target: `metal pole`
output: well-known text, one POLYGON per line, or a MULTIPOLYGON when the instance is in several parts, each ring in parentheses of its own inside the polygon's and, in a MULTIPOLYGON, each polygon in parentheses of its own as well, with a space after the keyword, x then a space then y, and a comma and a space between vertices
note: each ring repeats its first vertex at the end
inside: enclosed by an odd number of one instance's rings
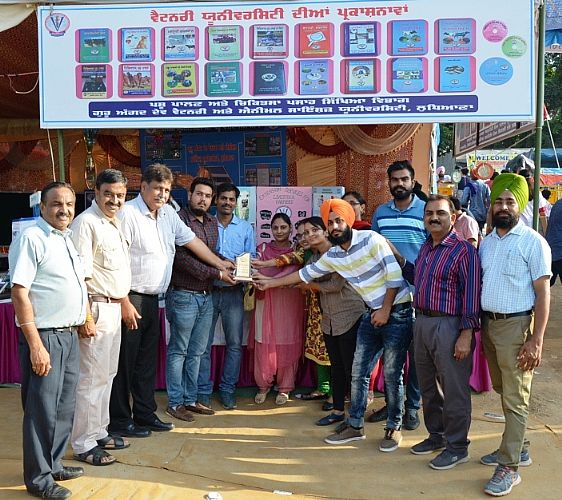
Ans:
POLYGON ((538 18, 539 22, 538 38, 537 75, 535 132, 535 164, 534 179, 533 202, 533 228, 538 231, 539 219, 540 174, 541 166, 542 135, 542 131, 544 120, 544 56, 545 52, 544 48, 545 28, 545 4, 542 0, 539 7, 539 14, 538 18))
POLYGON ((64 182, 66 181, 65 176, 64 148, 64 136, 63 130, 57 128, 58 147, 58 151, 59 173, 59 181, 64 182))

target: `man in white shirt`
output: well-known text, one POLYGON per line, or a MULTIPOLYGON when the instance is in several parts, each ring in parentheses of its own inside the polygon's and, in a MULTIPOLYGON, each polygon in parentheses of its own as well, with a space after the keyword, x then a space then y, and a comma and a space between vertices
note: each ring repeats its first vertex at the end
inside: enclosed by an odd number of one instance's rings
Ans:
POLYGON ((160 326, 158 298, 160 294, 165 293, 170 282, 176 246, 185 246, 204 261, 218 269, 222 275, 234 267, 232 263, 220 259, 184 224, 171 206, 167 205, 172 185, 173 175, 169 168, 161 164, 153 164, 144 170, 141 181, 141 191, 138 197, 126 203, 121 211, 122 229, 130 248, 132 281, 129 296, 130 303, 122 306, 122 337, 117 375, 114 380, 110 403, 110 419, 109 432, 120 436, 135 437, 148 437, 152 431, 170 431, 174 424, 162 422, 155 413, 157 408, 154 393, 160 326), (128 401, 131 394, 133 402, 132 409, 128 401))

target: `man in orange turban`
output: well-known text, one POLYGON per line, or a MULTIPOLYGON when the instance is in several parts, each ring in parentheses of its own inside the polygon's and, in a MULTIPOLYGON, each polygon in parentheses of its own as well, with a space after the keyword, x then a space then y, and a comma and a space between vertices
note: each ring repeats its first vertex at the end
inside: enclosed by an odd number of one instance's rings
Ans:
POLYGON ((330 199, 325 201, 324 201, 320 208, 321 217, 326 227, 328 227, 329 215, 331 211, 342 217, 350 228, 352 227, 355 221, 355 213, 353 208, 347 201, 340 199, 330 199))

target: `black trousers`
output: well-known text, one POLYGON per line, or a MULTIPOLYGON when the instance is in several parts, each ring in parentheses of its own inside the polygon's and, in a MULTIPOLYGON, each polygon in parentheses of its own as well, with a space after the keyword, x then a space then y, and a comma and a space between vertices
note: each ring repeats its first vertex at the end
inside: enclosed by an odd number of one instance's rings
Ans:
POLYGON ((556 261, 552 261, 551 268, 552 272, 552 276, 550 280, 550 286, 554 285, 557 277, 560 277, 560 281, 562 282, 562 260, 558 260, 556 261))
POLYGON ((65 453, 72 429, 75 406, 75 395, 79 372, 80 353, 78 345, 77 333, 66 330, 58 332, 52 331, 39 331, 40 337, 50 356, 51 369, 47 376, 40 376, 34 373, 31 366, 29 345, 22 333, 19 339, 19 349, 21 373, 21 397, 23 409, 23 458, 24 480, 27 490, 32 493, 43 491, 53 484, 52 473, 60 472, 63 468, 62 459, 65 453))
POLYGON ((344 411, 345 397, 350 391, 352 367, 356 345, 357 331, 361 320, 361 316, 349 331, 341 335, 334 336, 324 334, 324 339, 329 356, 331 365, 331 383, 334 409, 340 411, 344 411))
POLYGON ((122 322, 122 336, 120 348, 118 370, 113 382, 110 403, 110 431, 125 427, 134 421, 138 423, 147 422, 153 418, 157 407, 154 395, 160 333, 160 326, 158 296, 141 295, 131 292, 128 298, 142 317, 137 323, 139 329, 131 330, 122 322), (130 403, 130 396, 132 396, 132 409, 130 403))

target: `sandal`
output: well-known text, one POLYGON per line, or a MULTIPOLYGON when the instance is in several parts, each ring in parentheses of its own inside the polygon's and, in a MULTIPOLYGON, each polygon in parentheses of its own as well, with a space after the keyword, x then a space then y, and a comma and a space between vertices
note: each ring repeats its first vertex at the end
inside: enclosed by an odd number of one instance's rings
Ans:
POLYGON ((109 435, 104 438, 97 441, 98 446, 103 449, 108 450, 119 450, 127 448, 131 445, 129 442, 124 440, 124 438, 120 436, 113 436, 109 435))
POLYGON ((86 452, 78 454, 74 454, 73 457, 75 460, 87 463, 94 466, 105 466, 113 464, 117 459, 98 446, 97 446, 86 452), (110 459, 105 461, 104 459, 110 459))
POLYGON ((289 399, 289 394, 287 393, 279 392, 277 396, 276 397, 275 403, 278 405, 283 405, 287 403, 289 399))
POLYGON ((263 404, 266 400, 268 394, 270 390, 268 388, 265 392, 261 392, 261 391, 256 394, 254 400, 256 404, 263 404))

